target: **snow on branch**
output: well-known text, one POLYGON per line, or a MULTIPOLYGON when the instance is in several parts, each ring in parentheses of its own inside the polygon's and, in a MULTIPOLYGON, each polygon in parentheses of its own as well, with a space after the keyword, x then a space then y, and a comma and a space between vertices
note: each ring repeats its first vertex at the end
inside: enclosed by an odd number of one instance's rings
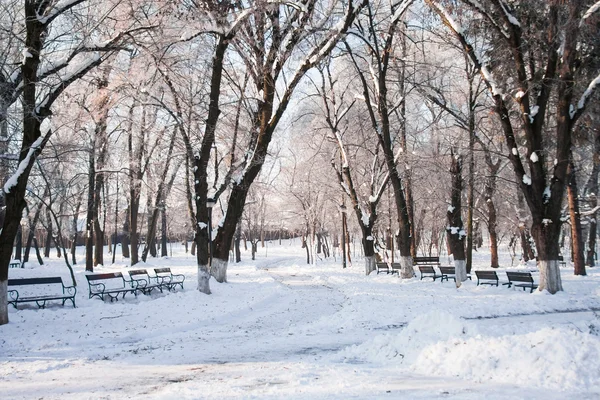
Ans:
POLYGON ((499 24, 493 16, 488 13, 478 0, 463 0, 470 6, 477 11, 493 25, 496 30, 502 34, 506 38, 510 37, 509 33, 499 24))
POLYGON ((45 136, 40 136, 30 147, 27 154, 19 164, 16 170, 13 175, 9 177, 5 184, 3 188, 3 193, 7 194, 16 186, 21 175, 29 168, 32 166, 35 159, 34 155, 37 151, 39 153, 43 147, 44 141, 45 136))
POLYGON ((600 1, 598 1, 589 8, 586 12, 582 18, 581 22, 580 23, 580 27, 585 21, 585 20, 592 16, 592 14, 593 14, 599 10, 600 10, 600 1))
POLYGON ((403 0, 403 2, 399 5, 397 9, 394 13, 391 24, 395 24, 405 13, 408 8, 415 1, 413 0, 403 0))
POLYGON ((571 105, 570 116, 572 120, 578 117, 581 112, 585 107, 588 99, 600 83, 600 73, 596 78, 592 80, 587 88, 582 95, 577 104, 577 110, 571 105))
POLYGON ((515 17, 515 16, 510 13, 508 9, 508 5, 503 1, 502 0, 498 0, 499 5, 503 11, 509 23, 518 27, 522 27, 521 26, 519 22, 515 17))
POLYGON ((41 24, 46 25, 50 24, 55 18, 76 6, 77 5, 88 0, 63 0, 58 2, 44 15, 37 15, 37 19, 41 24))

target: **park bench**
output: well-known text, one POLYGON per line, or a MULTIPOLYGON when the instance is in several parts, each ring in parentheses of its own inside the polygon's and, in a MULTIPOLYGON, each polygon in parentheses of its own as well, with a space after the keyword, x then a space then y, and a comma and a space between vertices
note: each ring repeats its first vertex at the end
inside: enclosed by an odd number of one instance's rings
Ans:
POLYGON ((167 280, 162 278, 163 277, 155 276, 151 277, 145 269, 139 269, 137 270, 129 270, 128 272, 131 279, 132 286, 134 286, 139 289, 142 293, 146 294, 150 294, 153 290, 158 289, 162 294, 163 288, 168 288, 167 280))
MULTIPOLYGON (((450 277, 451 278, 456 282, 456 272, 455 267, 448 267, 440 266, 439 268, 441 276, 441 282, 443 282, 444 280, 448 281, 450 277)), ((467 279, 471 280, 472 279, 470 274, 467 274, 467 279)))
POLYGON ((498 286, 499 284, 499 279, 497 274, 496 271, 474 271, 477 277, 477 286, 481 285, 485 285, 485 284, 498 286))
POLYGON ((96 296, 104 301, 105 296, 109 296, 111 303, 113 300, 117 301, 120 294, 124 298, 127 293, 131 293, 137 296, 137 292, 141 290, 137 286, 137 281, 126 281, 121 272, 114 272, 112 273, 90 274, 86 275, 89 287, 89 298, 96 297, 96 296))
POLYGON ((377 262, 376 265, 376 270, 378 275, 380 272, 384 272, 387 274, 391 273, 390 272, 390 269, 387 263, 383 262, 377 262))
POLYGON ((438 278, 441 278, 442 276, 437 274, 433 266, 418 266, 421 275, 420 280, 424 279, 426 277, 432 277, 434 281, 438 278))
POLYGON ((566 267, 566 263, 564 259, 564 256, 562 255, 558 255, 558 260, 560 268, 561 267, 566 267))
POLYGON ((398 274, 399 276, 399 272, 401 271, 401 264, 399 263, 391 263, 391 273, 394 274, 398 274))
POLYGON ((440 261, 439 257, 418 256, 413 258, 413 265, 416 266, 434 266, 432 267, 440 266, 440 261))
POLYGON ((530 288, 530 293, 539 286, 535 284, 532 276, 530 272, 513 272, 507 271, 506 273, 509 281, 507 285, 509 288, 514 285, 516 287, 522 287, 524 291, 526 288, 530 288), (524 282, 522 283, 514 283, 516 282, 524 282))
POLYGON ((72 286, 65 286, 61 277, 44 277, 40 278, 21 278, 8 280, 8 304, 12 304, 16 308, 19 303, 31 302, 35 302, 39 308, 45 308, 47 301, 56 300, 62 300, 63 307, 67 300, 71 301, 74 307, 76 307, 75 303, 76 287, 72 286), (10 289, 18 286, 26 286, 29 288, 21 289, 21 293, 16 289, 10 289), (59 283, 63 293, 57 293, 59 283))
POLYGON ((169 291, 174 290, 176 286, 180 286, 183 291, 183 283, 185 280, 185 276, 182 274, 173 274, 168 266, 163 268, 154 268, 155 275, 163 279, 163 284, 167 287, 169 291))
POLYGON ((21 261, 19 260, 11 260, 9 264, 9 268, 21 268, 23 267, 21 261))

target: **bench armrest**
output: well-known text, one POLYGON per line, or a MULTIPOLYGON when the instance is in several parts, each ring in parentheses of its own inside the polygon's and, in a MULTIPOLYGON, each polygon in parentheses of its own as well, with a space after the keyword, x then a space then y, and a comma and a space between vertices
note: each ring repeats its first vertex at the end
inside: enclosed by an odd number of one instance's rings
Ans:
POLYGON ((8 301, 17 301, 19 296, 19 294, 17 290, 8 290, 7 295, 8 293, 8 301))
POLYGON ((104 293, 104 292, 106 288, 105 284, 100 282, 101 283, 89 283, 89 288, 91 292, 96 293, 104 293))
POLYGON ((131 280, 129 281, 127 281, 132 287, 134 289, 147 287, 149 284, 148 280, 143 278, 131 278, 131 280))
POLYGON ((63 286, 63 294, 68 294, 72 296, 75 296, 77 292, 77 288, 74 286, 63 286))

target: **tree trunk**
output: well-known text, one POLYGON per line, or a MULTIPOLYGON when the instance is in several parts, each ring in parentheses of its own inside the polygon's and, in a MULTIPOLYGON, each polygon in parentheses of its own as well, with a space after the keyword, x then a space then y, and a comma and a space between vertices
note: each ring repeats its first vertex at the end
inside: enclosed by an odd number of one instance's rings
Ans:
POLYGON ((167 247, 167 228, 166 205, 163 199, 161 210, 161 234, 162 232, 161 241, 161 257, 165 257, 168 256, 167 247))
POLYGON ((453 255, 455 267, 455 278, 457 289, 467 278, 466 264, 465 255, 465 241, 466 233, 464 230, 461 215, 463 182, 462 181, 462 164, 461 157, 451 152, 451 166, 450 171, 452 179, 451 204, 448 208, 447 215, 448 226, 447 231, 447 238, 450 249, 453 255))
POLYGON ((569 213, 571 224, 571 245, 572 249, 575 275, 586 275, 584 255, 584 243, 581 224, 577 184, 575 173, 575 167, 571 156, 567 173, 567 192, 569 213))
POLYGON ((72 263, 76 266, 76 252, 78 237, 78 216, 82 201, 82 194, 78 198, 73 217, 72 224, 73 235, 72 240, 71 251, 72 263))
POLYGON ((37 239, 34 236, 33 238, 33 244, 38 262, 40 265, 44 265, 42 256, 41 255, 39 248, 37 239))
MULTIPOLYGON (((598 182, 598 178, 600 170, 600 129, 596 127, 596 131, 594 144, 593 167, 585 189, 585 198, 588 202, 588 204, 591 209, 595 209, 598 205, 598 191, 599 187, 598 182)), ((597 226, 597 212, 593 212, 589 217, 588 248, 586 260, 586 264, 591 267, 595 266, 597 226)))
POLYGON ((129 237, 130 239, 130 232, 129 225, 130 221, 129 210, 129 206, 125 211, 125 217, 123 225, 123 236, 121 242, 121 246, 122 254, 123 258, 130 258, 129 244, 130 244, 129 237))
POLYGON ((256 256, 258 242, 256 239, 252 239, 251 242, 251 260, 255 261, 255 254, 256 256))
POLYGON ((94 193, 96 185, 95 180, 96 175, 95 170, 95 145, 92 143, 89 150, 88 171, 88 196, 87 203, 86 226, 86 236, 85 240, 86 256, 86 271, 93 272, 93 240, 94 230, 93 232, 95 216, 94 193))
POLYGON ((48 210, 48 206, 46 209, 46 215, 47 233, 45 242, 44 255, 45 259, 50 257, 50 253, 52 242, 52 237, 54 233, 53 230, 53 224, 49 209, 48 210))
POLYGON ((17 260, 21 260, 22 258, 22 229, 21 225, 19 225, 16 236, 15 245, 15 252, 14 259, 17 260))
POLYGON ((23 258, 23 263, 29 262, 29 256, 31 247, 35 236, 35 232, 36 228, 41 212, 42 206, 44 206, 40 203, 34 215, 34 218, 30 222, 28 235, 26 243, 26 247, 25 252, 23 258))
POLYGON ((235 262, 237 263, 241 262, 241 252, 240 248, 241 234, 241 221, 237 226, 235 240, 234 249, 235 247, 235 262))

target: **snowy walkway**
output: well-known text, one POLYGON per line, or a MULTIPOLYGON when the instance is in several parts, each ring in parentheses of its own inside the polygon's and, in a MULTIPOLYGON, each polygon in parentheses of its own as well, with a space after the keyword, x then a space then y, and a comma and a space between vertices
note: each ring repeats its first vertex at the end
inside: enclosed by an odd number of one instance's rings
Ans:
MULTIPOLYGON (((593 312, 564 313, 568 308, 600 307, 599 275, 584 279, 570 278, 566 285, 576 284, 579 289, 555 296, 531 295, 502 288, 478 288, 472 283, 457 291, 450 285, 414 280, 404 282, 393 276, 363 276, 357 267, 342 271, 336 264, 305 266, 303 257, 286 248, 279 256, 270 248, 270 258, 230 266, 228 284, 210 283, 214 294, 208 297, 194 290, 195 268, 190 256, 154 262, 187 274, 186 291, 109 303, 88 299, 83 270, 76 270, 79 284, 78 309, 55 307, 45 310, 10 310, 10 324, 0 328, 0 391, 5 399, 284 399, 568 399, 596 399, 600 393, 597 369, 599 315, 593 312), (584 374, 582 382, 571 375, 580 368, 597 372, 584 374), (548 362, 541 363, 539 349, 550 353, 548 362), (468 320, 496 314, 498 318, 468 320), (571 354, 579 348, 589 356, 571 354)), ((14 271, 22 276, 35 276, 67 273, 58 261, 47 268, 14 271)), ((119 270, 108 266, 101 271, 119 270)))

